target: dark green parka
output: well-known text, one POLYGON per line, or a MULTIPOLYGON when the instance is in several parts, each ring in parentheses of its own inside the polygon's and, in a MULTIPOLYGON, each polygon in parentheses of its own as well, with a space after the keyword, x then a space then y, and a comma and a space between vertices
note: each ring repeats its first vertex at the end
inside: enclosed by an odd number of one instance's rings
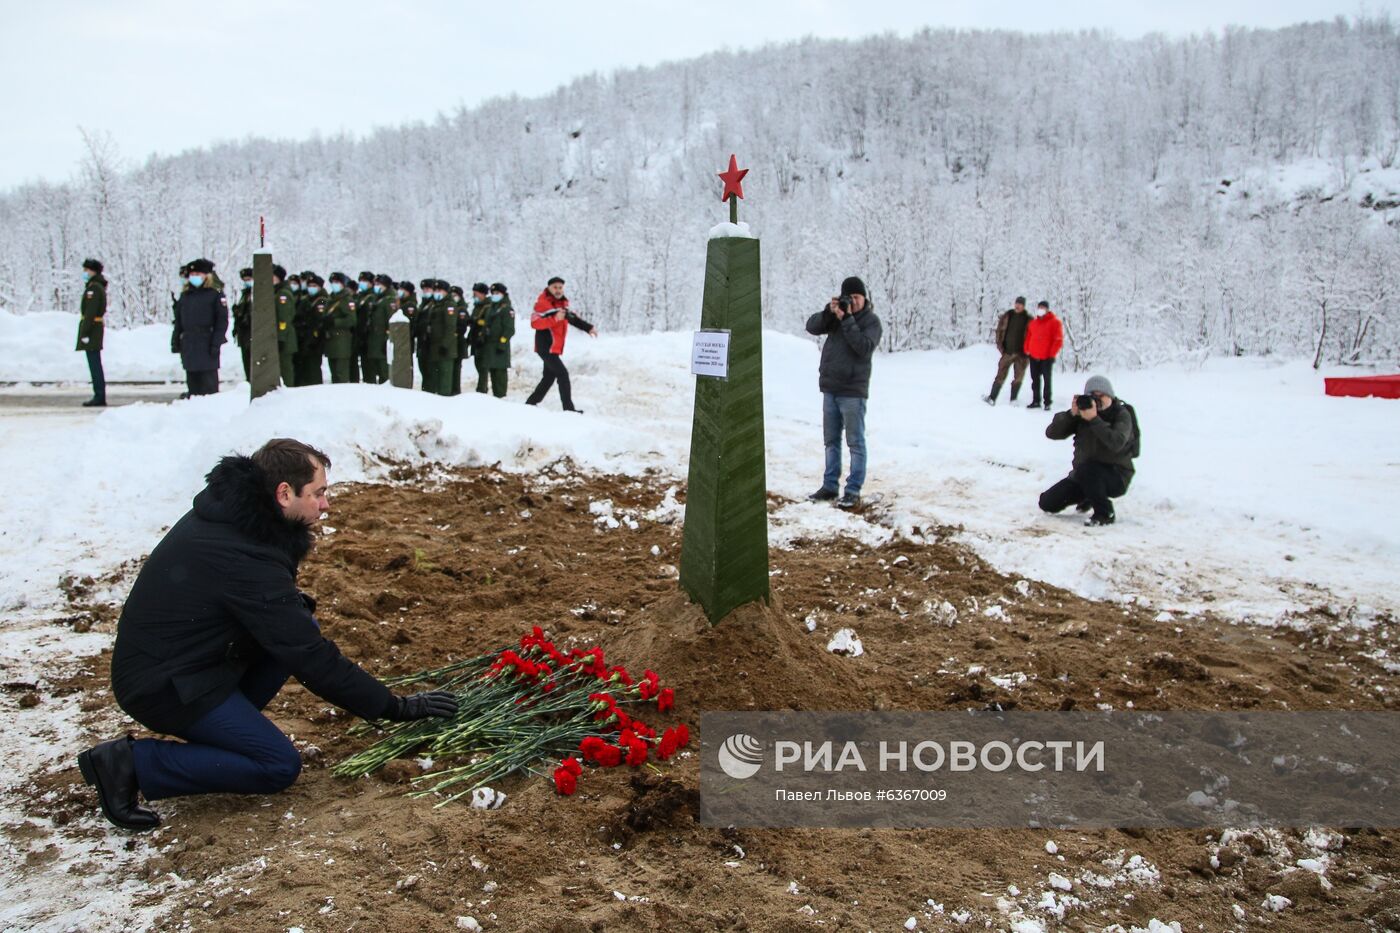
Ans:
POLYGON ((101 273, 96 273, 85 283, 83 296, 80 306, 80 318, 77 339, 76 351, 96 350, 100 352, 103 348, 104 326, 103 321, 106 309, 106 281, 101 273))
POLYGON ((329 294, 324 310, 322 321, 322 329, 325 334, 325 356, 329 359, 350 359, 354 352, 354 333, 356 322, 355 302, 351 295, 342 292, 329 294))
POLYGON ((511 364, 511 353, 510 342, 515 334, 515 317, 510 298, 505 296, 499 303, 488 301, 482 303, 484 307, 477 309, 474 324, 480 331, 478 341, 474 347, 475 353, 484 360, 484 369, 508 369, 511 364))

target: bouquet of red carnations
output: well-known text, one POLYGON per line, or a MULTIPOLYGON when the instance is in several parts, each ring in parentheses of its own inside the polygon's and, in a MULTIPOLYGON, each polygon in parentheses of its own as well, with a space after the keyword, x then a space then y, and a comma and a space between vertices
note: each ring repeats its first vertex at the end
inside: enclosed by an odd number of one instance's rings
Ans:
POLYGON ((425 684, 454 692, 460 701, 457 714, 449 719, 429 719, 397 724, 365 723, 351 733, 383 732, 381 740, 332 768, 334 775, 359 778, 392 760, 415 752, 432 759, 466 759, 466 763, 422 775, 413 783, 426 785, 411 795, 449 794, 438 806, 467 795, 478 788, 520 771, 533 771, 540 761, 563 758, 552 777, 557 793, 573 794, 584 767, 576 756, 603 767, 640 766, 652 758, 664 761, 689 743, 689 730, 683 723, 660 733, 624 709, 653 705, 662 714, 674 704, 673 689, 661 687, 657 673, 647 670, 636 680, 621 666, 607 666, 601 647, 560 652, 538 625, 520 639, 520 650, 506 649, 386 682, 390 685, 425 684))

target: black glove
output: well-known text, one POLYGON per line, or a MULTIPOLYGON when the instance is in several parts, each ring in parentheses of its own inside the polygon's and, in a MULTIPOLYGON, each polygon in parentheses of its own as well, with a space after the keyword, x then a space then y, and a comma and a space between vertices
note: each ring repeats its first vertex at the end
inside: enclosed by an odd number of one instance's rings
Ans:
POLYGON ((393 696, 384 718, 397 722, 413 721, 431 717, 452 717, 458 712, 458 701, 456 695, 448 691, 428 691, 405 697, 393 696))

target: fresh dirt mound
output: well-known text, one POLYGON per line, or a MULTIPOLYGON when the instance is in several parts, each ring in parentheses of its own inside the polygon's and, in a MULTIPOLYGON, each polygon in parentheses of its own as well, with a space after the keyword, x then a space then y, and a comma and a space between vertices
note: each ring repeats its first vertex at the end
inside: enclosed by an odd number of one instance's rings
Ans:
MULTIPOLYGON (((405 470, 396 484, 337 489, 328 532, 302 572, 325 632, 370 671, 387 676, 502 647, 538 623, 565 647, 605 646, 612 660, 657 670, 678 696, 673 717, 647 717, 653 725, 690 722, 709 709, 1051 709, 1133 704, 1140 709, 1393 708, 1397 676, 1384 668, 1389 632, 1328 628, 1275 632, 1208 618, 1161 620, 1144 607, 1089 602, 1046 586, 997 573, 939 533, 874 548, 847 540, 805 541, 773 554, 773 605, 745 608, 711 628, 677 590, 680 539, 665 485, 651 478, 583 477, 563 463, 531 478, 478 469, 445 476, 405 470), (851 659, 826 653, 826 641, 842 626, 856 629, 867 653, 851 659)), ((294 683, 267 710, 302 750, 307 768, 290 792, 267 798, 204 797, 161 803, 160 851, 139 876, 167 906, 170 929, 451 929, 457 916, 474 916, 489 930, 573 930, 901 928, 908 916, 937 929, 956 914, 1004 930, 1019 916, 1058 922, 1036 905, 1051 870, 1072 879, 1083 905, 1067 909, 1062 925, 1077 930, 1178 919, 1185 930, 1238 928, 1233 906, 1281 931, 1399 929, 1400 849, 1390 833, 1139 832, 714 830, 695 823, 698 767, 692 754, 644 771, 587 769, 575 798, 556 797, 544 777, 526 776, 501 786, 511 797, 500 811, 481 811, 403 797, 422 764, 408 758, 365 780, 339 781, 327 767, 366 744, 346 734, 352 722, 294 683), (1320 853, 1329 860, 1329 890, 1295 862, 1320 853), (1290 897, 1293 908, 1267 915, 1260 905, 1270 892, 1290 897)), ((42 870, 60 841, 74 848, 109 829, 93 816, 94 796, 72 768, 34 778, 27 823, 2 830, 42 870)), ((110 704, 105 654, 67 681, 12 693, 13 697, 80 693, 92 741, 130 726, 110 704)), ((109 581, 70 581, 71 624, 111 632, 116 607, 97 598, 109 581)), ((79 861, 75 876, 102 869, 79 861)))
POLYGON ((639 613, 635 624, 611 641, 618 655, 663 672, 676 692, 705 710, 778 709, 811 710, 868 708, 868 694, 859 672, 842 658, 825 651, 825 640, 814 637, 792 621, 776 597, 771 604, 755 603, 742 606, 712 626, 699 606, 677 592, 650 605, 639 613))

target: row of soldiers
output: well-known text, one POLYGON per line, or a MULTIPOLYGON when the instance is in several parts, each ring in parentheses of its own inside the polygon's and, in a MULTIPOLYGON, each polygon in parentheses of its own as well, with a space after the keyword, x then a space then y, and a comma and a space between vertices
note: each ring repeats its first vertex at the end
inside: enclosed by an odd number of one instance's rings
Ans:
MULTIPOLYGON (((309 270, 289 275, 280 264, 272 268, 281 382, 289 387, 323 383, 322 360, 328 361, 332 383, 363 382, 379 384, 389 381, 389 322, 399 312, 410 322, 410 338, 423 390, 442 395, 460 395, 462 365, 469 356, 474 359, 478 377, 476 391, 502 397, 507 393, 511 340, 515 333, 514 311, 505 284, 474 283, 469 301, 462 288, 437 278, 424 278, 418 286, 364 270, 355 280, 337 271, 324 278, 309 270)), ((252 268, 241 269, 242 290, 232 306, 233 337, 241 352, 245 375, 251 379, 252 268)))

